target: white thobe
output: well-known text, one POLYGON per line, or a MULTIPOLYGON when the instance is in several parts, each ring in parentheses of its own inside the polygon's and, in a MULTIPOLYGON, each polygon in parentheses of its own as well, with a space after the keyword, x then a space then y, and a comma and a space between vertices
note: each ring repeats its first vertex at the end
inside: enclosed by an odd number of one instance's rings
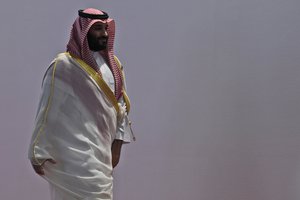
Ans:
MULTIPOLYGON (((118 122, 117 118, 119 108, 113 98, 113 94, 111 90, 110 84, 103 84, 104 81, 92 75, 92 70, 80 62, 72 57, 67 53, 59 55, 51 64, 46 73, 43 81, 42 92, 38 109, 35 126, 29 150, 29 159, 36 164, 41 164, 47 159, 52 159, 56 161, 56 165, 46 161, 43 166, 45 173, 44 178, 50 183, 52 190, 52 200, 73 200, 77 199, 88 200, 112 200, 112 188, 113 184, 111 156, 111 145, 114 139, 120 139, 126 142, 131 142, 131 135, 127 115, 123 119, 118 122)), ((121 98, 121 105, 125 101, 121 98)))

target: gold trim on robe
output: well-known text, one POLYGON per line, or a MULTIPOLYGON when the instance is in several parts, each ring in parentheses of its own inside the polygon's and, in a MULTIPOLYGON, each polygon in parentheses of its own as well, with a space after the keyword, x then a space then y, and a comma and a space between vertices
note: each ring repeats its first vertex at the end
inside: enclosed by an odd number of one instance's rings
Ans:
POLYGON ((125 86, 125 81, 126 81, 124 72, 123 67, 121 63, 117 57, 118 56, 114 56, 115 60, 117 64, 117 65, 121 71, 122 73, 121 72, 122 76, 123 86, 122 90, 124 101, 125 101, 127 114, 130 112, 130 100, 126 92, 126 90, 124 86, 125 86))
POLYGON ((54 81, 56 68, 57 64, 57 59, 54 64, 53 70, 52 73, 50 89, 50 93, 48 98, 46 108, 44 113, 42 122, 40 126, 37 134, 35 139, 33 143, 33 155, 32 155, 34 160, 34 164, 41 165, 45 162, 45 159, 37 159, 35 155, 36 155, 35 148, 38 142, 38 140, 40 136, 44 130, 45 125, 47 122, 47 117, 52 100, 53 95, 54 91, 54 81))
POLYGON ((109 87, 98 73, 91 67, 82 60, 79 58, 74 57, 67 52, 64 53, 77 61, 80 66, 84 69, 98 85, 112 104, 119 115, 120 111, 120 110, 117 99, 116 98, 114 94, 109 87))

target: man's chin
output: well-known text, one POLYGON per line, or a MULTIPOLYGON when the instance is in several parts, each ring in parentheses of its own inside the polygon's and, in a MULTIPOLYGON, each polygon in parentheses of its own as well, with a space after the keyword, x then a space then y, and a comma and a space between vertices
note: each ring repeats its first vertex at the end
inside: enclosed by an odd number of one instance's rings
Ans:
POLYGON ((106 50, 107 48, 107 46, 102 46, 104 47, 100 47, 99 50, 100 51, 106 50))
POLYGON ((99 46, 95 47, 89 49, 95 52, 99 51, 103 51, 107 49, 107 46, 99 46))

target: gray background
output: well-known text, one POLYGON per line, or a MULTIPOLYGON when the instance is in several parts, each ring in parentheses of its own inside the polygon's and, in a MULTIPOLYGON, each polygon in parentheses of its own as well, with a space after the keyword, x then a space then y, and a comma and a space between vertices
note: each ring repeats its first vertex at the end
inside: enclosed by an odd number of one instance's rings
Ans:
POLYGON ((26 157, 32 130, 43 73, 56 54, 64 51, 77 10, 81 8, 94 7, 108 11, 117 23, 116 53, 124 64, 126 70, 129 90, 133 106, 131 116, 137 141, 124 147, 121 162, 115 172, 115 200, 177 200, 181 199, 218 200, 299 200, 300 196, 300 80, 299 55, 300 45, 299 0, 153 0, 149 1, 131 0, 92 1, 66 0, 61 1, 21 0, 0 1, 1 10, 0 15, 0 58, 1 62, 0 75, 0 129, 1 133, 0 146, 0 199, 7 200, 49 200, 48 186, 45 181, 34 174, 26 157))

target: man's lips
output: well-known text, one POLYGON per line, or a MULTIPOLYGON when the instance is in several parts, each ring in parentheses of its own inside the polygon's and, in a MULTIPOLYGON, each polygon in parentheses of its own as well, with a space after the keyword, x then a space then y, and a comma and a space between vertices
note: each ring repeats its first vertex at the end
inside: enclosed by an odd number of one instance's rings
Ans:
POLYGON ((108 39, 106 38, 99 38, 99 41, 103 42, 107 42, 108 39))

